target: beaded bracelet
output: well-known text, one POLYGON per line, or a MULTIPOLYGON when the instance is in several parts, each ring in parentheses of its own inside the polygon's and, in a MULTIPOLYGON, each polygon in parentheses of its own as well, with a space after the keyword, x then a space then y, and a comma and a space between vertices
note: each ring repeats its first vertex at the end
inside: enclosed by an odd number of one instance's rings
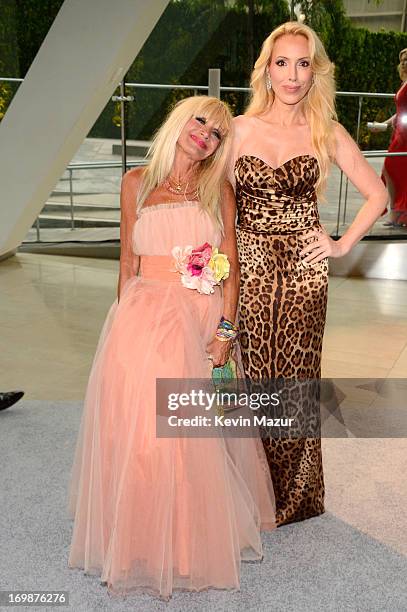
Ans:
POLYGON ((222 316, 220 322, 217 329, 221 329, 231 331, 238 332, 238 327, 232 323, 233 322, 229 320, 222 316))
POLYGON ((235 325, 229 320, 222 316, 220 321, 219 326, 225 329, 233 329, 234 331, 238 331, 238 327, 235 325))
POLYGON ((238 327, 234 325, 231 321, 226 319, 222 315, 222 317, 217 329, 216 336, 220 341, 232 341, 236 339, 238 335, 238 327))

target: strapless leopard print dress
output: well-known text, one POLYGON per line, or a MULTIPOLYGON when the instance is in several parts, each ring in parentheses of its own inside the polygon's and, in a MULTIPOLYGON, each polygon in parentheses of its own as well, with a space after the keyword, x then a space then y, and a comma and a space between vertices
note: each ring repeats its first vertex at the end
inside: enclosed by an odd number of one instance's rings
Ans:
MULTIPOLYGON (((238 213, 237 234, 241 274, 241 287, 239 311, 240 343, 245 376, 252 381, 280 378, 289 379, 319 379, 322 344, 326 313, 328 273, 328 259, 316 264, 304 264, 300 251, 311 240, 304 237, 310 230, 320 228, 315 185, 319 175, 319 167, 315 157, 308 155, 296 156, 275 170, 255 155, 241 155, 235 165, 237 207, 238 213)), ((286 439, 262 436, 276 495, 276 518, 279 525, 302 520, 324 512, 324 486, 320 436, 286 439)))

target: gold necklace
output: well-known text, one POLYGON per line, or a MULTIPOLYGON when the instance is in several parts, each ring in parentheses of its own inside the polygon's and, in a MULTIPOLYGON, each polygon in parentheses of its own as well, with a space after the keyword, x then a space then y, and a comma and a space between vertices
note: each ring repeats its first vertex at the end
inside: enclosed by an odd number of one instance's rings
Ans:
POLYGON ((188 194, 197 194, 198 192, 197 188, 188 190, 189 182, 184 183, 180 182, 176 182, 174 187, 171 181, 170 175, 166 179, 163 184, 166 189, 170 192, 178 195, 182 195, 186 196, 188 194), (184 185, 185 189, 183 190, 184 185))

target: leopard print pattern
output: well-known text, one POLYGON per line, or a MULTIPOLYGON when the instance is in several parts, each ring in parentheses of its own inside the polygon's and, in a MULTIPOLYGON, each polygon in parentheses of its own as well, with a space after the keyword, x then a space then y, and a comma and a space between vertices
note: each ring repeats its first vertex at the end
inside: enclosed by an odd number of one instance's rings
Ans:
MULTIPOLYGON (((239 309, 240 344, 245 375, 251 382, 277 379, 306 380, 319 379, 322 344, 326 314, 328 271, 328 259, 316 264, 305 264, 300 253, 303 247, 314 239, 306 237, 310 230, 320 228, 315 187, 319 170, 316 158, 308 155, 299 156, 274 169, 255 155, 241 155, 235 164, 237 208, 238 212, 237 234, 241 275, 241 285, 239 309)), ((324 512, 324 486, 320 439, 317 434, 307 438, 300 435, 310 425, 313 432, 319 432, 320 418, 318 397, 310 394, 299 401, 291 402, 296 418, 297 429, 291 430, 291 439, 276 438, 266 431, 261 432, 276 496, 276 518, 279 525, 305 519, 324 512)))

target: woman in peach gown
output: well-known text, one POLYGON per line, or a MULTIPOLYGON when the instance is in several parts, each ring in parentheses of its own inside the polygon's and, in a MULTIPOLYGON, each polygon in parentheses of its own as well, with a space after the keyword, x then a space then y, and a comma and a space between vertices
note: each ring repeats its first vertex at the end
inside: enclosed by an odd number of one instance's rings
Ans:
POLYGON ((262 559, 261 530, 275 528, 273 489, 261 441, 248 438, 226 443, 224 438, 157 437, 156 430, 156 378, 210 378, 212 365, 223 365, 229 357, 230 342, 219 341, 215 335, 222 315, 233 322, 236 313, 239 279, 234 225, 235 209, 233 190, 224 180, 230 147, 231 116, 226 106, 215 98, 201 96, 179 102, 155 137, 148 170, 133 169, 123 177, 121 193, 121 251, 118 301, 113 304, 104 325, 91 372, 73 467, 69 497, 69 509, 74 525, 68 566, 83 568, 87 574, 99 574, 111 593, 150 592, 167 599, 174 589, 199 590, 210 587, 226 589, 239 588, 241 560, 262 559), (172 249, 176 246, 201 246, 206 242, 228 255, 231 266, 229 278, 210 295, 182 286, 179 273, 173 271, 172 249))

